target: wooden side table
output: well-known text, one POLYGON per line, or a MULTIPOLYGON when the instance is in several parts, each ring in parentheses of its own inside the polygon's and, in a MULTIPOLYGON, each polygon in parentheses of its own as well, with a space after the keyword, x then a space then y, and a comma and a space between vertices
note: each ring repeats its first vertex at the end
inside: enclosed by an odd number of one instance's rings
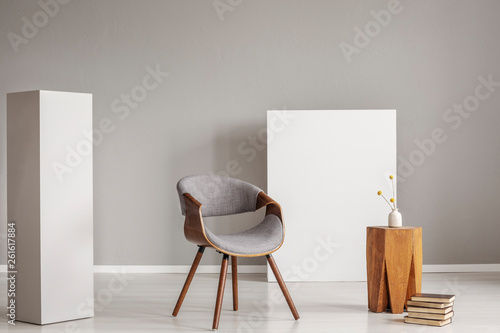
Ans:
POLYGON ((384 312, 389 306, 392 313, 402 313, 408 299, 414 294, 421 292, 422 267, 422 227, 401 227, 397 228, 381 227, 367 227, 367 241, 366 250, 368 297, 368 308, 374 312, 384 312))

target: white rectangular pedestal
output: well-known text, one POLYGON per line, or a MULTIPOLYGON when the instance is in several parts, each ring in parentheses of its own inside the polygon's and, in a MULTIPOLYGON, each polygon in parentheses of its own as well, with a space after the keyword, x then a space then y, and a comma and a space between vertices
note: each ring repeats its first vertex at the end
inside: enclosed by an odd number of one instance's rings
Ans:
POLYGON ((92 94, 46 91, 31 91, 7 94, 7 163, 8 221, 16 221, 16 228, 16 320, 39 324, 46 324, 94 316, 93 305, 93 187, 92 164, 92 94))
MULTIPOLYGON (((379 189, 387 193, 392 192, 388 176, 396 173, 396 110, 338 110, 332 111, 268 111, 268 194, 282 206, 286 231, 284 245, 273 255, 286 281, 366 281, 365 249, 366 245, 366 227, 372 225, 386 225, 390 208, 377 193, 379 189)), ((268 271, 268 279, 274 281, 274 275, 268 271)))

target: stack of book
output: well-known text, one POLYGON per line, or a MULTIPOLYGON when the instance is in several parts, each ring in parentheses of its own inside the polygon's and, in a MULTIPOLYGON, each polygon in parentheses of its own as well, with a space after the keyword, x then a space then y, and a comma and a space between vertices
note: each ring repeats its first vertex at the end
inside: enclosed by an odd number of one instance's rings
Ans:
POLYGON ((454 295, 428 294, 419 293, 412 296, 410 300, 407 301, 407 306, 408 314, 404 319, 406 323, 434 326, 444 326, 450 323, 454 314, 453 307, 454 295))

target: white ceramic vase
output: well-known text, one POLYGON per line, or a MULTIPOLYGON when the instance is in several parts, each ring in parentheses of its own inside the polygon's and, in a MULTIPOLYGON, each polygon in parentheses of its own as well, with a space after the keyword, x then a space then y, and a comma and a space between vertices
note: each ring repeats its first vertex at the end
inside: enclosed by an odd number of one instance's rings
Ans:
POLYGON ((402 225, 402 216, 400 212, 399 213, 398 208, 396 208, 392 210, 388 217, 388 226, 391 227, 395 228, 403 226, 402 225))

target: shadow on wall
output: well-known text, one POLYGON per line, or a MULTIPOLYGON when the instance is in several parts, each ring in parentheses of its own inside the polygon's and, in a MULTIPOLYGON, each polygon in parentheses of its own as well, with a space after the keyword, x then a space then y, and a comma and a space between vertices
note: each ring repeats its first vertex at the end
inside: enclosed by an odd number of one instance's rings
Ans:
MULTIPOLYGON (((215 137, 213 141, 206 140, 208 130, 205 129, 205 134, 197 135, 198 139, 190 145, 185 143, 185 148, 173 159, 177 162, 171 166, 171 183, 166 185, 176 192, 176 182, 184 176, 195 174, 214 174, 236 178, 253 184, 265 191, 267 190, 267 144, 265 135, 257 135, 267 126, 264 117, 262 123, 250 125, 219 128, 215 130, 215 137)), ((237 215, 205 218, 204 221, 215 233, 228 234, 251 228, 260 222, 264 216, 264 210, 256 212, 237 215)), ((172 223, 177 223, 169 236, 170 240, 169 244, 174 244, 194 254, 196 250, 194 245, 184 239, 183 225, 184 219, 180 212, 179 201, 175 205, 169 204, 176 217, 172 223)), ((201 264, 211 264, 216 265, 220 264, 220 255, 214 251, 206 251, 201 264)), ((239 258, 242 265, 266 265, 265 257, 260 258, 239 258)))

